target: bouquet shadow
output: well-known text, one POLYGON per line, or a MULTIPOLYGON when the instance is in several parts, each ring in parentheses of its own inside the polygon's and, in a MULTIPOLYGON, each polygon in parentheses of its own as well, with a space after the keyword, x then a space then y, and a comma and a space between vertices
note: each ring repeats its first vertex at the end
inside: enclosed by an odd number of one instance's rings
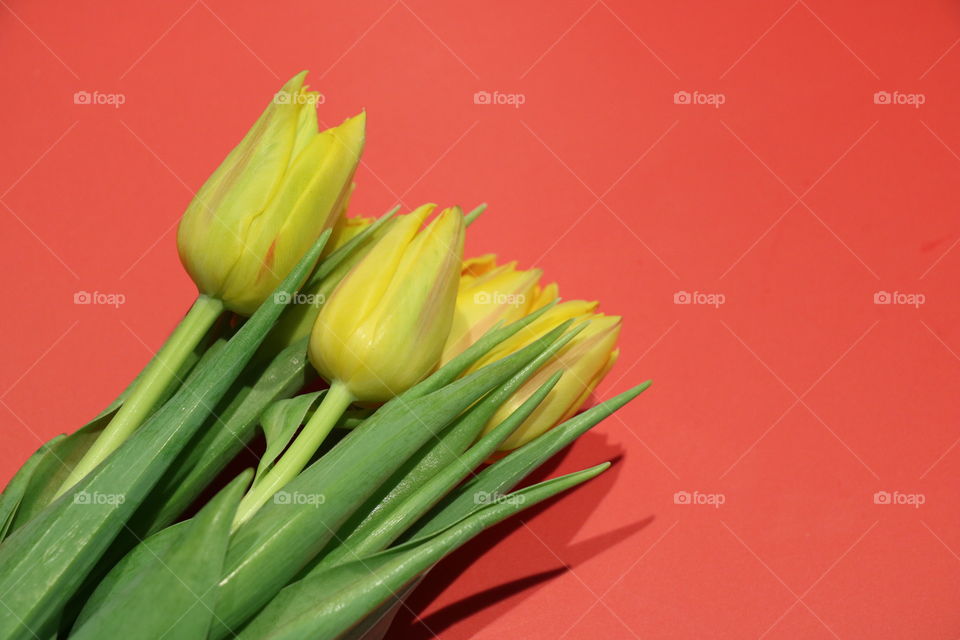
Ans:
POLYGON ((570 571, 591 558, 637 533, 653 521, 652 515, 580 542, 572 542, 584 522, 615 483, 623 461, 622 452, 599 434, 589 431, 573 445, 553 458, 528 477, 525 486, 550 478, 564 462, 573 467, 597 459, 609 459, 614 463, 610 472, 573 492, 549 500, 530 509, 525 518, 509 520, 488 530, 439 563, 405 600, 385 637, 409 640, 430 640, 465 618, 471 618, 474 629, 481 629, 497 620, 503 613, 520 605, 551 580, 570 571), (529 532, 531 554, 510 554, 509 565, 503 568, 503 574, 519 575, 423 615, 432 603, 484 553, 494 554, 500 542, 527 527, 527 522, 536 520, 538 533, 529 532), (565 509, 550 511, 551 504, 561 499, 565 509))

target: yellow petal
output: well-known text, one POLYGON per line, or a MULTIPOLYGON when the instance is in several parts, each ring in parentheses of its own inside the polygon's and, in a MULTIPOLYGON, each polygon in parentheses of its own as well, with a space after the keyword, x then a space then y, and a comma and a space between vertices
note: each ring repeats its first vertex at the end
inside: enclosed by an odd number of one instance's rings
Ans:
POLYGON ((310 347, 311 362, 326 379, 343 381, 358 399, 369 402, 384 401, 420 380, 436 366, 451 322, 461 261, 464 230, 461 212, 456 208, 447 210, 419 234, 417 229, 436 206, 431 204, 419 208, 410 214, 394 220, 391 228, 369 251, 336 288, 318 315, 311 334, 310 347))
POLYGON ((620 317, 595 315, 586 320, 587 326, 536 373, 498 410, 484 430, 489 431, 505 418, 551 376, 558 371, 564 372, 557 384, 524 423, 500 445, 501 450, 513 449, 523 445, 572 415, 579 409, 599 382, 611 368, 616 359, 615 347, 620 331, 620 317))
MULTIPOLYGON (((183 264, 202 292, 217 296, 221 295, 227 276, 243 252, 247 242, 246 233, 250 221, 264 210, 281 183, 291 158, 302 106, 294 103, 282 104, 272 101, 238 145, 230 153, 199 190, 182 217, 178 231, 178 249, 183 264)), ((281 91, 299 93, 306 73, 302 72, 288 82, 281 91)))

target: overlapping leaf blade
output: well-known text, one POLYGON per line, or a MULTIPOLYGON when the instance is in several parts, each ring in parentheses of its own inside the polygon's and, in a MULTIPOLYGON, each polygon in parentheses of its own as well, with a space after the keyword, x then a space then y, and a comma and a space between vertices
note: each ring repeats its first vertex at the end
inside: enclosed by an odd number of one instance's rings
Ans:
POLYGON ((257 468, 254 484, 264 476, 270 469, 275 461, 291 441, 310 409, 325 395, 325 391, 319 391, 299 395, 292 398, 280 400, 270 405, 261 417, 261 424, 266 440, 266 448, 261 458, 257 468))
POLYGON ((501 495, 507 493, 532 471, 550 457, 648 388, 652 382, 647 381, 620 394, 570 419, 522 446, 484 470, 448 496, 426 517, 411 528, 404 538, 411 539, 431 534, 461 519, 476 509, 475 496, 479 493, 487 495, 501 495))
POLYGON ((224 401, 208 419, 157 485, 146 502, 131 520, 130 529, 141 538, 169 526, 190 505, 240 451, 246 447, 254 435, 258 421, 265 409, 277 400, 289 397, 301 388, 312 374, 306 363, 306 338, 283 349, 263 370, 250 367, 231 388, 224 401))
MULTIPOLYGON (((66 478, 122 404, 139 378, 142 372, 115 400, 88 423, 71 434, 56 436, 39 448, 19 471, 0 497, 0 540, 4 539, 9 532, 25 523, 50 502, 66 478)), ((183 378, 187 377, 199 360, 210 339, 219 331, 215 326, 184 362, 177 375, 158 400, 158 406, 167 400, 175 392, 183 378)))
MULTIPOLYGON (((412 454, 481 397, 514 375, 550 345, 550 336, 546 336, 536 342, 451 384, 426 394, 408 393, 391 401, 283 488, 290 501, 268 503, 236 532, 229 551, 217 612, 220 622, 211 632, 212 638, 225 637, 265 604, 318 554, 347 517, 412 454), (298 500, 297 496, 309 497, 323 495, 323 500, 298 500)), ((431 385, 430 378, 421 384, 431 385)))
POLYGON ((462 455, 451 461, 438 473, 426 479, 410 494, 378 512, 322 558, 308 575, 313 575, 331 566, 357 558, 362 558, 385 549, 412 524, 495 451, 497 446, 505 439, 533 412, 559 380, 562 373, 558 371, 506 419, 483 437, 462 455))
POLYGON ((232 521, 241 497, 252 476, 251 472, 242 473, 179 529, 176 545, 169 548, 160 561, 152 566, 152 570, 130 574, 125 584, 113 586, 105 597, 87 605, 96 609, 81 614, 81 619, 69 637, 74 640, 101 640, 105 638, 137 638, 143 640, 160 640, 167 637, 182 640, 205 640, 213 615, 215 587, 221 576, 232 521))
MULTIPOLYGON (((282 305, 275 295, 267 300, 227 344, 220 356, 205 365, 193 384, 186 384, 116 451, 71 489, 44 509, 0 545, 0 598, 5 606, 0 609, 0 636, 3 640, 48 635, 53 631, 63 607, 134 511, 240 373, 281 311, 282 305), (102 495, 114 498, 102 503, 76 501, 76 496, 89 496, 92 501, 102 495)), ((329 233, 325 233, 276 290, 291 296, 313 266, 329 233)))
POLYGON ((368 557, 339 565, 288 586, 246 626, 239 636, 240 640, 299 640, 304 638, 331 640, 339 636, 401 591, 405 585, 446 555, 485 529, 564 490, 571 488, 594 477, 608 468, 609 462, 591 468, 533 485, 480 508, 470 515, 433 535, 368 557))
POLYGON ((364 535, 364 531, 375 527, 374 521, 383 513, 415 492, 436 473, 458 459, 465 449, 476 440, 477 436, 500 406, 540 369, 542 365, 554 355, 576 335, 578 330, 566 332, 572 321, 568 321, 548 332, 545 337, 551 342, 548 347, 515 375, 485 397, 449 427, 444 430, 435 438, 429 440, 394 473, 338 531, 329 550, 354 535, 364 535))

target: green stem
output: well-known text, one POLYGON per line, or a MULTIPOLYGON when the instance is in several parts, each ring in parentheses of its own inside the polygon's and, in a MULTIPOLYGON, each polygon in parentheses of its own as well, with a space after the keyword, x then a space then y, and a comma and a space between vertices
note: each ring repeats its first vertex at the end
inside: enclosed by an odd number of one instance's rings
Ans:
POLYGON ((335 380, 331 384, 320 405, 287 450, 261 480, 257 481, 241 502, 237 510, 233 528, 235 530, 252 516, 276 493, 303 470, 344 412, 355 399, 344 383, 335 380))
POLYGON ((147 366, 116 414, 71 472, 58 491, 56 497, 60 496, 84 477, 109 455, 123 444, 130 435, 139 427, 154 408, 157 401, 174 378, 186 359, 223 311, 223 301, 201 294, 153 359, 147 366))

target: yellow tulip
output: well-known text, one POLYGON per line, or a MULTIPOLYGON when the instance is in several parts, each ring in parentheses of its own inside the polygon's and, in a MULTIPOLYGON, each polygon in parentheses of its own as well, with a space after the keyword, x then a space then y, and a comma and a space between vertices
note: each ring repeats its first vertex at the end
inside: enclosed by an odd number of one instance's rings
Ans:
POLYGON ((314 92, 307 91, 303 84, 306 72, 301 72, 281 89, 248 133, 201 188, 185 212, 178 229, 178 249, 183 264, 203 294, 222 300, 228 309, 248 316, 263 302, 325 229, 332 227, 343 210, 351 189, 351 182, 365 142, 365 116, 364 112, 327 131, 318 132, 314 92))
POLYGON ((376 221, 376 218, 370 217, 344 217, 339 218, 333 229, 330 237, 323 254, 328 255, 345 245, 376 221))
POLYGON ((543 289, 539 283, 542 273, 539 269, 524 271, 516 269, 516 261, 497 267, 495 255, 488 254, 480 257, 464 260, 462 267, 453 322, 442 356, 442 363, 447 362, 470 346, 498 322, 510 323, 545 305, 557 297, 557 287, 554 282, 543 289))
POLYGON ((179 224, 177 242, 180 259, 200 291, 196 302, 131 389, 123 405, 63 482, 58 493, 64 493, 114 451, 143 423, 192 351, 225 308, 247 316, 258 308, 326 229, 332 227, 345 208, 353 176, 364 146, 365 117, 363 113, 332 129, 319 133, 315 106, 317 94, 304 89, 305 71, 286 83, 245 136, 208 179, 190 203, 179 224))
MULTIPOLYGON (((306 284, 285 309, 273 328, 264 340, 261 352, 271 357, 283 349, 306 336, 310 335, 320 310, 341 279, 375 246, 377 240, 385 235, 401 216, 385 221, 372 235, 325 278, 316 282, 306 284)), ((336 251, 376 222, 376 218, 342 218, 337 224, 328 240, 324 253, 336 251)))
MULTIPOLYGON (((321 402, 288 449, 240 503, 235 518, 235 528, 248 519, 281 487, 295 477, 307 464, 349 405, 356 401, 367 403, 386 401, 424 379, 437 365, 452 321, 466 225, 459 207, 447 209, 421 232, 420 227, 437 205, 429 204, 391 220, 374 234, 376 241, 342 279, 322 305, 311 330, 308 353, 312 365, 331 383, 321 402)), ((308 312, 297 317, 291 329, 297 331, 308 312)))
POLYGON ((388 231, 338 285, 320 311, 311 334, 309 354, 314 367, 335 387, 344 386, 355 400, 366 402, 383 402, 404 391, 424 378, 437 366, 452 322, 461 262, 465 228, 462 213, 457 207, 445 210, 424 230, 417 232, 436 205, 429 204, 395 220, 388 231))
POLYGON ((507 355, 525 346, 567 320, 574 319, 575 324, 586 323, 585 327, 546 363, 498 409, 485 428, 486 433, 506 418, 557 371, 563 371, 561 378, 539 406, 500 446, 499 450, 511 450, 523 445, 576 413, 585 402, 596 386, 611 369, 620 352, 616 347, 622 318, 595 313, 597 302, 569 301, 555 306, 484 358, 478 367, 507 355))

